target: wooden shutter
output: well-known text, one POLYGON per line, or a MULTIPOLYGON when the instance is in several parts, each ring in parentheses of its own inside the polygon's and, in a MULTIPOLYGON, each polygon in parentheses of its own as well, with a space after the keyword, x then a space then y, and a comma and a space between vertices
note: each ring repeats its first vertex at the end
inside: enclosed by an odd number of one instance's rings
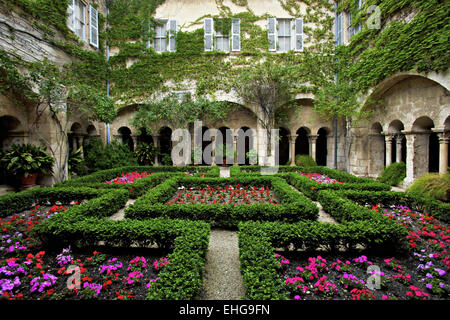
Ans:
POLYGON ((205 51, 212 51, 213 49, 213 19, 211 18, 205 18, 204 21, 204 39, 205 51))
POLYGON ((276 18, 268 18, 267 22, 268 28, 268 33, 269 47, 269 51, 276 51, 277 49, 277 38, 276 31, 277 33, 276 21, 277 23, 276 18))
POLYGON ((176 42, 175 37, 177 30, 177 21, 172 19, 169 19, 167 25, 167 29, 169 33, 169 38, 168 51, 173 52, 177 51, 176 50, 176 42))
POLYGON ((303 18, 296 18, 295 21, 295 51, 303 51, 303 45, 304 41, 303 32, 303 18))
POLYGON ((98 32, 98 12, 91 4, 89 9, 90 13, 90 20, 89 18, 90 24, 89 28, 90 32, 90 44, 95 47, 98 48, 99 41, 98 32))
POLYGON ((238 18, 232 20, 232 51, 239 51, 241 50, 240 31, 240 19, 238 18))

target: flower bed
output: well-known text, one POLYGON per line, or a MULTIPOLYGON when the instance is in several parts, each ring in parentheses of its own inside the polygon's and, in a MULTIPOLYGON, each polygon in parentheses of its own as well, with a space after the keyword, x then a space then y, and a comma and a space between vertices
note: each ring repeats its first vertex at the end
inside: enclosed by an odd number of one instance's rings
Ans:
POLYGON ((135 172, 126 173, 122 173, 121 175, 116 177, 116 178, 106 181, 106 183, 113 184, 129 184, 134 183, 135 180, 139 180, 143 178, 147 177, 151 175, 151 173, 145 172, 139 172, 135 171, 135 172))
POLYGON ((337 183, 344 184, 344 182, 340 181, 339 181, 336 179, 331 178, 328 176, 324 174, 318 173, 305 173, 301 171, 296 172, 300 174, 305 177, 306 177, 310 180, 314 181, 321 184, 327 184, 325 185, 337 183))
POLYGON ((133 219, 144 219, 161 216, 193 220, 206 220, 223 227, 236 227, 239 221, 252 220, 279 221, 292 222, 302 220, 316 220, 318 216, 318 207, 311 201, 294 190, 282 179, 275 177, 221 178, 204 178, 175 176, 161 184, 140 198, 125 211, 125 217, 133 219))
MULTIPOLYGON (((190 222, 161 219, 142 221, 111 221, 107 217, 123 207, 128 198, 127 190, 97 190, 85 188, 44 188, 41 195, 48 200, 59 194, 66 200, 80 198, 85 199, 86 195, 98 197, 64 210, 57 206, 58 213, 29 214, 30 219, 15 215, 3 220, 2 230, 10 235, 1 239, 10 246, 2 251, 0 266, 5 273, 1 280, 2 295, 8 298, 43 299, 83 299, 87 298, 102 299, 124 299, 128 298, 163 299, 191 299, 200 291, 209 235, 209 225, 202 222, 190 222), (166 257, 167 252, 152 256, 142 254, 131 256, 111 254, 101 255, 70 252, 69 245, 74 244, 73 249, 77 250, 77 245, 94 246, 103 241, 105 245, 102 250, 110 251, 111 245, 126 247, 133 243, 141 247, 156 243, 159 248, 173 248, 173 252, 166 257), (82 274, 79 291, 66 289, 67 281, 70 277, 69 263, 82 274), (146 272, 143 268, 142 255, 146 260, 146 272), (27 241, 18 242, 16 238, 23 238, 27 241), (159 272, 156 277, 148 272, 159 272), (118 277, 106 280, 105 276, 118 277), (108 270, 115 272, 108 275, 108 270), (24 238, 25 231, 28 236, 24 238)), ((24 199, 33 199, 37 195, 28 193, 24 199)), ((27 209, 29 201, 22 201, 23 210, 27 209)), ((4 214, 11 211, 5 206, 4 214)), ((19 200, 16 208, 20 207, 19 200)))
POLYGON ((217 187, 217 188, 208 186, 205 188, 193 187, 187 188, 181 187, 174 197, 167 202, 168 205, 176 204, 180 205, 185 204, 227 204, 236 205, 258 203, 269 203, 275 205, 279 205, 279 203, 271 189, 267 186, 258 187, 252 186, 241 186, 238 184, 234 186, 217 187))

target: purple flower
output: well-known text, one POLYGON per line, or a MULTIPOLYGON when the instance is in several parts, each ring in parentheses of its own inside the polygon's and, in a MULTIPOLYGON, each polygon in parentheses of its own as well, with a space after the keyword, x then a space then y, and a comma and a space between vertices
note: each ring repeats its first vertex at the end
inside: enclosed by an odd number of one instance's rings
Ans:
POLYGON ((433 287, 431 283, 427 283, 429 284, 426 284, 426 287, 431 290, 432 290, 433 287))
POLYGON ((438 272, 439 275, 442 276, 446 274, 446 271, 443 270, 438 268, 435 268, 435 271, 438 272))

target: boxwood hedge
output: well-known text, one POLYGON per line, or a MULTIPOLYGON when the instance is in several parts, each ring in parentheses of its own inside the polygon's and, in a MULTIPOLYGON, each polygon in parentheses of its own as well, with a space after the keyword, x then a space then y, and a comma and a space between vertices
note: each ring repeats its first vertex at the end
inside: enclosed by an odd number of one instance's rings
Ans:
POLYGON ((37 225, 33 230, 47 245, 57 244, 59 246, 66 244, 77 245, 96 245, 101 241, 108 246, 127 246, 134 244, 141 246, 156 244, 161 247, 173 247, 172 253, 168 255, 172 262, 160 274, 161 279, 150 288, 147 297, 149 299, 192 299, 199 293, 202 283, 206 253, 209 241, 210 224, 199 221, 195 222, 160 218, 147 220, 129 220, 113 221, 107 218, 125 205, 128 198, 128 191, 121 189, 116 190, 93 190, 100 194, 97 198, 93 198, 87 202, 70 208, 37 225))
POLYGON ((249 220, 294 222, 302 219, 313 220, 318 219, 318 207, 311 201, 291 188, 283 179, 276 177, 249 177, 227 178, 202 178, 175 176, 162 183, 140 198, 125 211, 125 218, 138 219, 154 218, 160 216, 193 220, 204 220, 212 222, 216 225, 224 227, 236 227, 239 221, 249 220), (213 204, 195 204, 171 205, 165 204, 177 191, 180 186, 191 187, 221 187, 238 184, 244 186, 248 185, 257 186, 270 186, 281 205, 255 203, 247 205, 213 204))

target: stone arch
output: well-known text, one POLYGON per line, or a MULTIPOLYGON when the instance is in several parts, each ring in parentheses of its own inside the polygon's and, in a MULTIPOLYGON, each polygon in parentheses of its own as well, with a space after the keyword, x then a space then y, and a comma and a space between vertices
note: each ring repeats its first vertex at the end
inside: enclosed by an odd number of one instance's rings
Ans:
POLYGON ((69 152, 77 150, 81 147, 84 139, 85 134, 84 133, 81 124, 77 122, 73 122, 67 135, 68 139, 69 152))
POLYGON ((413 146, 414 149, 413 160, 414 177, 419 177, 428 172, 437 172, 439 169, 439 141, 436 133, 432 131, 434 124, 433 120, 427 116, 421 116, 414 121, 412 127, 412 134, 414 135, 413 146))
POLYGON ((281 165, 287 165, 290 160, 290 137, 289 139, 290 134, 291 134, 289 130, 283 127, 279 127, 279 136, 278 157, 278 164, 281 165))
POLYGON ((325 166, 329 163, 328 156, 328 138, 330 134, 331 130, 330 129, 326 127, 321 127, 317 132, 316 151, 316 155, 315 159, 317 164, 320 166, 325 166))
POLYGON ((134 143, 132 137, 132 132, 130 128, 125 126, 121 126, 117 131, 120 141, 128 146, 131 151, 134 151, 134 143))
POLYGON ((164 165, 169 165, 169 161, 167 160, 163 162, 163 158, 164 159, 168 159, 169 156, 171 159, 172 143, 171 137, 172 135, 172 130, 169 126, 165 126, 160 128, 158 132, 159 140, 159 150, 160 148, 159 162, 163 164, 164 165))
POLYGON ((310 129, 306 127, 300 127, 296 132, 297 138, 296 136, 295 145, 295 154, 298 155, 310 155, 310 148, 309 137, 311 133, 310 129))
POLYGON ((390 155, 388 161, 388 163, 402 162, 406 163, 407 152, 406 139, 405 135, 401 132, 405 129, 403 122, 398 119, 394 119, 396 120, 391 121, 388 127, 388 142, 390 145, 390 155))
POLYGON ((237 139, 237 158, 238 164, 250 165, 250 159, 246 157, 247 153, 252 149, 256 150, 256 145, 255 140, 257 135, 255 131, 248 127, 245 126, 238 129, 236 133, 237 139))

